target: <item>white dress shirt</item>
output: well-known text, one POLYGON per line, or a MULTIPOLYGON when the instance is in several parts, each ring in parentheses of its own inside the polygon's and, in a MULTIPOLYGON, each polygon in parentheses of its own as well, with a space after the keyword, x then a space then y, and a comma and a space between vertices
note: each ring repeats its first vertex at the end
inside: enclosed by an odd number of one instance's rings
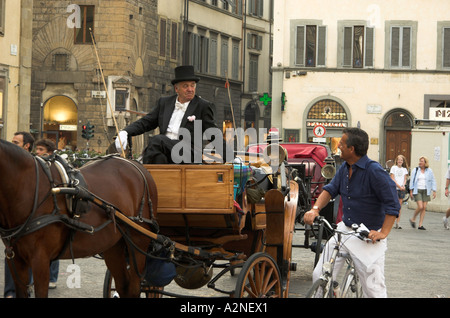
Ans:
POLYGON ((189 101, 185 103, 180 103, 177 98, 175 105, 175 108, 173 112, 166 132, 166 136, 173 140, 177 140, 182 119, 188 106, 190 102, 191 101, 189 101))

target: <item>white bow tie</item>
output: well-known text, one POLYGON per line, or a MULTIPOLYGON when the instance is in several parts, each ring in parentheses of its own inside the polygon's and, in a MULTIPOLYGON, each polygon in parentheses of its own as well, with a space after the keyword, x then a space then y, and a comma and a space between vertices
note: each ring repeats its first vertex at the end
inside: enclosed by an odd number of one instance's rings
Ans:
POLYGON ((183 104, 177 101, 175 105, 175 109, 177 110, 181 110, 185 112, 187 108, 188 104, 186 103, 187 104, 183 104))

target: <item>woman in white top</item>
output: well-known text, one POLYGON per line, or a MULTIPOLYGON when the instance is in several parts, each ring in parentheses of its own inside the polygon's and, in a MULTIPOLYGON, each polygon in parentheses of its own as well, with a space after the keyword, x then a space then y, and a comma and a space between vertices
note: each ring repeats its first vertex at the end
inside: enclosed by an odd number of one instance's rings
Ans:
POLYGON ((432 171, 429 167, 429 160, 425 157, 420 157, 419 162, 419 166, 411 171, 410 188, 410 195, 413 196, 414 194, 414 199, 417 203, 417 207, 412 218, 410 221, 412 227, 415 228, 415 222, 416 216, 420 213, 419 225, 418 229, 425 230, 423 226, 423 221, 425 214, 427 204, 430 199, 431 192, 434 200, 436 197, 436 190, 437 190, 435 177, 432 171))
MULTIPOLYGON (((398 155, 395 160, 395 164, 391 167, 390 174, 391 178, 392 178, 396 185, 400 206, 402 205, 405 196, 407 176, 408 176, 408 168, 407 164, 406 159, 403 155, 398 155)), ((400 218, 401 212, 400 208, 398 219, 397 217, 394 229, 402 229, 399 225, 400 218)))

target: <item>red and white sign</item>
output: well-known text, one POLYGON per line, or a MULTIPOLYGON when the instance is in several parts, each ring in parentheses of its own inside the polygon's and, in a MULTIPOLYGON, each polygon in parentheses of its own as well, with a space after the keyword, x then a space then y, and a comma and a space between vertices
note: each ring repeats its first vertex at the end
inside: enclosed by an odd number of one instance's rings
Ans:
POLYGON ((322 137, 326 134, 326 130, 324 126, 320 125, 316 125, 313 129, 313 132, 316 137, 322 137))

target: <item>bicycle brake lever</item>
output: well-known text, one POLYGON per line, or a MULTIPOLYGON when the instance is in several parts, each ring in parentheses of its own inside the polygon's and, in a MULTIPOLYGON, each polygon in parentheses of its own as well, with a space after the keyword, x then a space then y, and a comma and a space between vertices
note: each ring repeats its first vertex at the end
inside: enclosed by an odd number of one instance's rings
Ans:
POLYGON ((369 233, 369 231, 364 230, 360 232, 361 235, 365 237, 368 237, 369 233))

